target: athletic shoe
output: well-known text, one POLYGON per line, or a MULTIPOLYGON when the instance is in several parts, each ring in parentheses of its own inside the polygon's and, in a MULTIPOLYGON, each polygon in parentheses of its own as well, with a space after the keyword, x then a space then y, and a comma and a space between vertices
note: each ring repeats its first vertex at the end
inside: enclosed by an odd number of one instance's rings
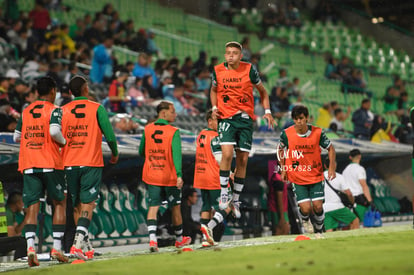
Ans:
POLYGON ((27 251, 28 263, 28 264, 30 267, 39 266, 39 262, 37 256, 37 255, 34 248, 33 247, 29 247, 27 251))
POLYGON ((241 202, 239 201, 233 201, 230 203, 230 207, 232 212, 235 217, 235 218, 239 219, 241 217, 240 206, 241 202))
POLYGON ((314 233, 314 230, 313 225, 310 219, 306 220, 302 220, 302 224, 305 231, 305 233, 309 233, 310 234, 314 233))
POLYGON ((210 247, 212 246, 209 242, 205 241, 204 242, 203 240, 202 245, 203 248, 210 247))
POLYGON ((192 237, 184 236, 183 235, 182 240, 181 242, 176 241, 175 244, 176 248, 181 248, 185 246, 190 244, 192 239, 190 238, 192 237))
POLYGON ((214 245, 214 242, 212 230, 207 226, 203 224, 201 226, 201 231, 203 234, 206 240, 210 245, 214 245))
POLYGON ((318 232, 316 233, 315 234, 315 239, 325 239, 325 237, 323 233, 318 232))
POLYGON ((150 241, 149 246, 150 248, 150 252, 157 252, 159 251, 158 247, 158 243, 155 241, 150 241))
POLYGON ((50 253, 51 258, 56 260, 60 262, 68 262, 68 257, 64 255, 63 251, 55 250, 57 249, 52 248, 51 252, 50 253))
POLYGON ((222 210, 224 210, 228 208, 230 201, 228 193, 223 193, 220 195, 219 208, 222 210))
POLYGON ((85 261, 88 260, 88 257, 86 256, 85 255, 81 249, 78 249, 73 245, 70 250, 70 254, 78 258, 79 259, 81 259, 85 261))
POLYGON ((84 252, 84 254, 88 259, 89 260, 94 258, 95 251, 93 250, 88 251, 84 252))

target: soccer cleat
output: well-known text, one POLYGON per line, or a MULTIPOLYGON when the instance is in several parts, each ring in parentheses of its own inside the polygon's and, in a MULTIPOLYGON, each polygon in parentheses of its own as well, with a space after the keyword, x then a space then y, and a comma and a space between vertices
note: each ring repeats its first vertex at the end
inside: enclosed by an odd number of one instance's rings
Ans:
POLYGON ((230 203, 230 207, 232 212, 235 217, 235 218, 239 219, 241 217, 240 206, 241 202, 239 201, 233 201, 230 203))
POLYGON ((150 247, 150 252, 157 252, 159 251, 158 247, 158 243, 155 241, 150 241, 149 245, 150 247))
POLYGON ((62 251, 55 250, 57 249, 52 248, 50 255, 51 258, 56 260, 60 262, 68 262, 68 260, 69 260, 67 256, 66 257, 62 251))
POLYGON ((192 239, 190 238, 192 237, 184 236, 183 235, 182 240, 181 242, 176 241, 175 244, 176 248, 181 248, 185 246, 190 244, 192 239))
POLYGON ((315 234, 315 239, 325 239, 325 237, 323 233, 318 232, 316 233, 315 234))
POLYGON ((212 246, 209 242, 205 241, 202 242, 202 246, 203 248, 207 247, 211 247, 212 246))
POLYGON ((308 234, 314 233, 314 229, 312 223, 310 219, 306 220, 302 220, 302 224, 305 231, 305 233, 310 233, 308 234))
POLYGON ((79 259, 84 260, 84 261, 88 260, 88 257, 84 254, 82 250, 77 248, 73 245, 70 250, 70 254, 78 258, 79 259))
POLYGON ((212 230, 207 226, 203 224, 202 224, 200 229, 204 236, 206 241, 211 245, 214 245, 214 242, 212 230))
POLYGON ((95 251, 93 250, 88 251, 84 252, 84 254, 88 259, 89 260, 94 258, 95 251))
POLYGON ((230 202, 230 198, 228 194, 229 193, 221 193, 220 198, 219 204, 219 208, 222 210, 224 210, 228 208, 230 202))
POLYGON ((37 256, 37 255, 34 248, 33 247, 29 247, 27 251, 28 263, 28 264, 30 267, 39 266, 39 262, 37 256))

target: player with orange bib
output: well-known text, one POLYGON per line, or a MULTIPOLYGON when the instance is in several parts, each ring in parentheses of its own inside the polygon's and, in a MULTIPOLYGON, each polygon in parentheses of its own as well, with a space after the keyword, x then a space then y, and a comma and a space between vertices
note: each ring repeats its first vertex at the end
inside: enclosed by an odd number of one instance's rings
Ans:
POLYGON ((308 124, 309 112, 306 106, 298 105, 292 109, 292 117, 294 125, 282 131, 280 138, 280 145, 277 152, 277 156, 280 163, 280 167, 281 175, 283 180, 289 180, 293 185, 299 207, 299 216, 301 217, 303 226, 307 233, 317 233, 316 237, 321 237, 320 233, 323 233, 324 217, 323 205, 324 197, 324 182, 323 167, 321 157, 321 147, 328 150, 330 163, 328 171, 328 180, 335 179, 336 159, 336 154, 333 146, 321 128, 308 124), (310 217, 313 211, 314 224, 312 224, 310 217))
POLYGON ((202 202, 201 218, 200 221, 202 225, 201 230, 205 238, 202 244, 205 247, 210 246, 215 244, 212 232, 215 227, 224 221, 224 220, 231 211, 230 207, 224 210, 219 209, 218 205, 219 201, 221 188, 219 174, 219 165, 222 157, 220 144, 217 131, 217 119, 213 119, 211 110, 206 113, 206 119, 208 124, 208 128, 201 131, 196 140, 196 157, 193 187, 201 190, 202 202))
POLYGON ((62 153, 69 193, 71 195, 74 208, 74 219, 77 226, 74 241, 70 251, 71 254, 83 260, 93 259, 94 251, 88 239, 88 230, 99 193, 102 180, 102 172, 104 164, 102 150, 102 133, 105 137, 106 141, 110 148, 112 153, 110 163, 115 164, 118 160, 118 152, 116 139, 106 111, 101 105, 88 99, 89 89, 86 79, 80 76, 74 76, 69 83, 69 88, 75 99, 62 107, 62 112, 55 112, 52 119, 61 125, 61 133, 67 141, 66 145, 63 149, 62 153))
POLYGON ((157 112, 158 116, 156 121, 147 125, 144 130, 140 144, 139 151, 139 155, 145 158, 142 175, 142 180, 147 184, 149 197, 149 208, 147 216, 147 220, 150 242, 150 252, 158 252, 158 244, 156 235, 157 223, 157 214, 162 201, 161 194, 164 192, 170 208, 172 212, 172 221, 176 238, 175 247, 181 248, 191 243, 191 238, 186 236, 182 236, 183 230, 182 226, 181 205, 181 189, 183 185, 182 174, 182 163, 181 140, 179 130, 175 127, 169 124, 175 121, 176 115, 174 106, 171 102, 163 101, 157 106, 157 112))
POLYGON ((38 266, 39 264, 35 250, 35 239, 38 221, 37 218, 40 207, 40 203, 39 199, 43 197, 45 189, 47 190, 47 195, 53 202, 54 209, 52 225, 53 237, 53 247, 51 251, 51 258, 58 260, 60 262, 67 262, 68 258, 64 254, 62 250, 62 240, 64 233, 66 218, 66 203, 65 196, 66 184, 64 176, 62 158, 60 154, 59 146, 64 146, 66 141, 63 138, 55 142, 56 131, 53 130, 54 125, 51 119, 52 113, 57 112, 58 107, 53 104, 56 96, 57 88, 56 82, 51 77, 42 77, 37 82, 37 90, 39 95, 39 99, 32 103, 24 110, 14 133, 14 142, 20 142, 20 148, 18 169, 23 175, 23 200, 27 210, 25 219, 26 223, 24 227, 25 235, 27 243, 27 253, 29 266, 38 266))
POLYGON ((222 159, 220 163, 220 180, 221 190, 219 207, 223 210, 230 206, 237 217, 240 217, 240 193, 242 192, 245 180, 248 156, 252 146, 254 111, 254 104, 253 89, 254 87, 258 90, 261 97, 261 101, 265 109, 265 113, 264 118, 267 120, 269 127, 273 127, 275 122, 271 114, 268 93, 261 82, 258 71, 249 63, 240 61, 243 56, 241 52, 242 48, 241 44, 237 42, 228 42, 225 46, 225 62, 214 67, 211 91, 210 95, 213 113, 212 118, 219 118, 218 130, 222 154, 222 159), (234 184, 233 197, 231 202, 228 192, 228 185, 231 165, 234 149, 236 149, 236 170, 234 180, 234 184))

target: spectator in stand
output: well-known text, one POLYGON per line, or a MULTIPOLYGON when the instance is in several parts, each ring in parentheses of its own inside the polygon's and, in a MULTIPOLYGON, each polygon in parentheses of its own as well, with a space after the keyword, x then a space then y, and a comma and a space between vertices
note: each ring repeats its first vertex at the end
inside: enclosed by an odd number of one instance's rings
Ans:
POLYGON ((262 31, 261 36, 262 38, 267 36, 267 31, 269 28, 270 27, 276 27, 279 23, 279 16, 278 12, 277 7, 275 4, 271 4, 269 3, 266 10, 263 14, 262 19, 262 31))
POLYGON ((137 123, 133 121, 129 115, 125 114, 116 114, 116 115, 110 118, 110 121, 115 134, 134 134, 139 127, 137 123))
POLYGON ((209 90, 211 86, 211 80, 210 73, 207 67, 205 67, 200 70, 197 71, 194 79, 196 86, 196 91, 200 93, 204 93, 207 96, 209 94, 209 90))
POLYGON ((189 56, 188 55, 185 59, 183 64, 180 70, 180 74, 181 73, 187 78, 189 77, 193 67, 193 62, 191 57, 189 56))
POLYGON ((25 61, 23 64, 22 73, 23 80, 28 82, 30 83, 34 81, 38 78, 44 75, 48 69, 48 66, 37 61, 34 55, 30 54, 26 56, 25 61))
POLYGON ((25 95, 30 89, 29 85, 21 79, 17 79, 11 93, 9 93, 9 98, 11 106, 16 110, 16 111, 21 112, 25 101, 25 95))
POLYGON ((272 108, 272 112, 276 118, 280 119, 281 118, 287 114, 289 110, 290 104, 287 88, 282 88, 280 93, 279 96, 273 97, 272 98, 270 102, 272 108))
POLYGON ((55 104, 59 106, 63 106, 72 101, 72 96, 69 89, 68 83, 65 83, 62 87, 60 91, 60 97, 55 100, 55 104))
POLYGON ((327 58, 327 63, 326 65, 324 74, 325 78, 333 80, 342 80, 342 76, 341 75, 337 73, 337 69, 336 64, 337 62, 335 58, 331 56, 327 58))
POLYGON ((279 77, 276 82, 275 87, 275 92, 276 96, 279 96, 282 88, 287 88, 287 87, 289 84, 289 78, 288 78, 286 69, 282 68, 280 69, 279 70, 279 77))
POLYGON ((104 82, 104 78, 108 78, 112 77, 112 63, 113 65, 112 59, 111 52, 113 44, 113 39, 110 37, 106 37, 102 44, 97 45, 93 49, 93 53, 92 68, 90 72, 90 78, 92 83, 100 84, 104 82))
POLYGON ((286 22, 284 23, 288 26, 291 26, 299 28, 302 24, 300 17, 300 13, 297 7, 296 8, 292 2, 289 2, 287 6, 286 18, 286 22))
POLYGON ((71 61, 68 66, 68 71, 65 76, 64 78, 64 82, 67 84, 69 83, 70 79, 76 75, 77 75, 79 71, 77 65, 75 61, 71 61))
POLYGON ((353 67, 350 63, 349 59, 347 56, 343 56, 340 63, 337 65, 336 70, 336 74, 340 76, 343 80, 349 77, 350 77, 353 67))
POLYGON ((345 121, 345 115, 342 109, 340 108, 338 108, 334 110, 334 116, 330 122, 329 129, 335 132, 339 131, 344 132, 343 121, 345 121))
POLYGON ((34 53, 35 59, 37 62, 41 64, 47 68, 47 64, 51 61, 51 55, 49 55, 48 50, 48 44, 45 42, 41 42, 43 43, 38 43, 36 47, 36 52, 34 53))
POLYGON ((319 114, 316 123, 316 125, 322 128, 327 129, 329 126, 332 119, 332 108, 330 103, 325 103, 318 111, 319 114))
POLYGON ((32 87, 24 96, 24 103, 21 111, 23 112, 23 110, 37 99, 37 92, 36 87, 32 87))
POLYGON ((10 83, 7 77, 1 77, 0 75, 0 99, 6 99, 9 103, 9 97, 8 92, 10 85, 10 83))
POLYGON ((56 82, 58 91, 60 91, 64 83, 63 79, 61 79, 59 75, 61 71, 62 67, 62 66, 58 61, 54 61, 49 64, 49 69, 46 75, 50 77, 56 82))
POLYGON ((93 22, 92 26, 86 29, 84 33, 84 39, 90 48, 92 48, 96 46, 102 41, 103 41, 103 31, 104 27, 100 19, 94 19, 93 22))
POLYGON ((15 21, 12 26, 7 32, 7 36, 3 37, 10 43, 13 44, 17 43, 18 35, 19 31, 22 29, 23 25, 21 21, 19 20, 20 21, 15 21))
POLYGON ((12 116, 17 113, 12 109, 9 102, 7 99, 3 98, 4 99, 0 99, 0 132, 13 132, 16 127, 17 123, 16 118, 17 118, 21 115, 17 116, 18 115, 12 116))
POLYGON ((156 45, 155 38, 155 34, 153 30, 149 29, 147 32, 147 51, 149 54, 158 56, 160 54, 160 50, 158 46, 156 45))
POLYGON ((110 109, 112 112, 119 113, 127 113, 126 106, 126 104, 130 102, 130 100, 129 96, 127 96, 125 88, 124 83, 128 78, 129 74, 126 70, 122 70, 115 73, 116 79, 113 80, 109 88, 109 92, 108 94, 110 109))
POLYGON ((151 103, 153 101, 149 96, 148 94, 143 91, 142 83, 143 83, 142 79, 138 77, 135 77, 134 82, 129 88, 128 91, 128 96, 130 97, 131 101, 131 106, 133 107, 140 106, 151 103))
POLYGON ((252 52, 250 48, 250 40, 248 36, 244 36, 241 42, 242 48, 242 52, 243 58, 242 56, 242 61, 245 61, 250 62, 251 57, 253 53, 252 52))
POLYGON ((183 200, 181 204, 181 212, 183 224, 183 235, 191 237, 192 241, 191 243, 194 243, 197 234, 202 234, 200 230, 201 229, 201 225, 200 223, 193 220, 192 215, 192 206, 196 204, 198 199, 198 195, 196 190, 193 188, 189 188, 186 190, 184 190, 182 198, 183 200))
POLYGON ((207 53, 204 51, 200 51, 198 60, 194 63, 193 68, 194 71, 205 68, 207 66, 206 61, 207 63, 207 53))
POLYGON ((47 29, 47 28, 51 23, 51 19, 48 10, 46 9, 44 4, 42 0, 36 0, 34 9, 29 13, 29 17, 33 22, 33 28, 32 30, 35 37, 39 42, 45 41, 45 36, 47 29))
POLYGON ((301 101, 301 92, 299 86, 300 80, 298 77, 294 77, 291 83, 289 83, 288 88, 289 93, 289 97, 292 97, 298 101, 301 101))
POLYGON ((147 75, 143 77, 142 85, 144 93, 148 95, 151 99, 159 99, 163 98, 162 94, 160 93, 159 89, 154 89, 152 85, 153 81, 152 79, 153 79, 152 75, 147 75))
POLYGON ((15 84, 15 83, 20 77, 19 73, 14 69, 9 69, 6 73, 5 77, 8 79, 9 83, 9 87, 8 91, 10 92, 10 88, 13 88, 15 84))
POLYGON ((133 76, 143 78, 148 75, 152 75, 152 81, 151 86, 155 89, 159 88, 158 87, 158 79, 155 72, 153 68, 150 67, 150 58, 148 54, 144 53, 141 52, 138 57, 138 61, 135 65, 134 69, 133 70, 133 76))
POLYGON ((131 50, 139 52, 143 52, 146 51, 147 47, 147 35, 145 29, 141 29, 143 28, 139 29, 135 36, 130 41, 127 45, 131 50))
POLYGON ((78 41, 83 40, 85 30, 85 26, 84 21, 82 18, 77 18, 75 23, 70 26, 69 29, 69 35, 73 40, 78 41))
POLYGON ((64 46, 68 47, 70 53, 74 53, 76 50, 75 43, 73 39, 69 36, 69 26, 66 24, 62 24, 60 27, 60 29, 59 36, 64 46))
POLYGON ((354 125, 354 136, 357 138, 365 140, 369 140, 370 138, 370 133, 374 117, 374 115, 370 110, 371 106, 371 102, 370 99, 366 98, 367 99, 363 99, 361 103, 361 107, 353 113, 352 117, 352 121, 354 125))
POLYGON ((214 68, 217 64, 218 66, 219 60, 217 56, 214 56, 210 58, 210 65, 208 67, 209 72, 212 73, 214 70, 214 68))
POLYGON ((383 117, 379 115, 375 115, 373 121, 373 122, 370 133, 370 140, 373 142, 380 143, 384 140, 387 141, 391 141, 391 138, 389 134, 391 129, 391 123, 387 123, 383 117))

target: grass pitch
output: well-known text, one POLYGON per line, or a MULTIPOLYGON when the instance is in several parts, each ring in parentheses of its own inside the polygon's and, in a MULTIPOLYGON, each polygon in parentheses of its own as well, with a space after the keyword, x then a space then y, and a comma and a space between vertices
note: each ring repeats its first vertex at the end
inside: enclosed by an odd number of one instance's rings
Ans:
POLYGON ((92 261, 77 265, 59 264, 48 265, 42 262, 40 267, 14 271, 9 274, 100 274, 210 274, 285 274, 289 273, 324 274, 394 274, 414 274, 414 268, 413 252, 414 246, 414 230, 408 225, 366 229, 328 233, 324 234, 326 238, 321 240, 293 241, 296 236, 269 237, 222 243, 214 249, 196 249, 190 252, 183 252, 170 248, 160 249, 160 253, 154 254, 149 254, 145 251, 139 251, 131 253, 119 253, 107 254, 92 261))

